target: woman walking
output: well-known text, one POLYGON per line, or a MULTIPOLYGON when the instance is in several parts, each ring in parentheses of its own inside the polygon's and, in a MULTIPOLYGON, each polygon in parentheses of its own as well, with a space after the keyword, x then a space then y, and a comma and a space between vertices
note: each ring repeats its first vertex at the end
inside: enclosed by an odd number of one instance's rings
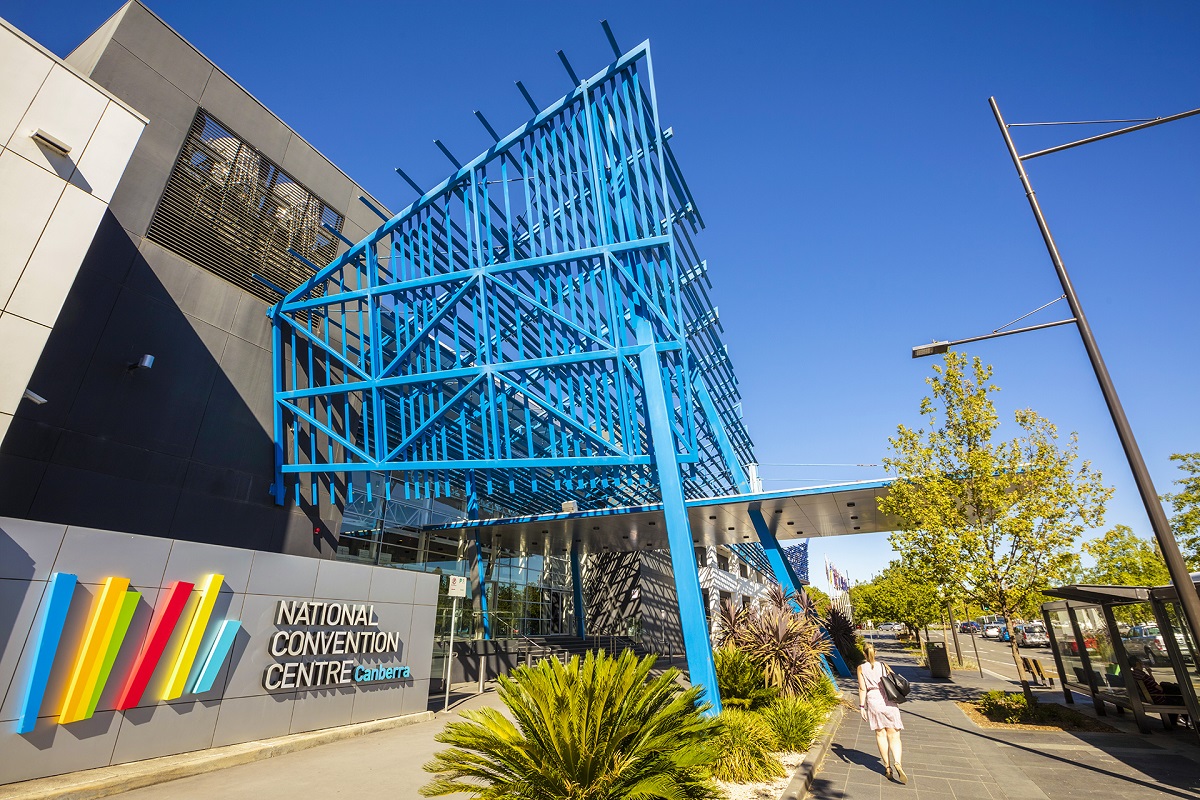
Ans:
POLYGON ((876 735, 877 744, 885 769, 885 775, 890 781, 893 777, 903 784, 907 784, 907 776, 902 767, 902 748, 900 736, 903 725, 898 706, 889 700, 882 689, 881 681, 888 667, 877 660, 874 645, 866 642, 865 649, 866 661, 859 666, 857 673, 859 689, 859 709, 862 719, 868 722, 876 735))

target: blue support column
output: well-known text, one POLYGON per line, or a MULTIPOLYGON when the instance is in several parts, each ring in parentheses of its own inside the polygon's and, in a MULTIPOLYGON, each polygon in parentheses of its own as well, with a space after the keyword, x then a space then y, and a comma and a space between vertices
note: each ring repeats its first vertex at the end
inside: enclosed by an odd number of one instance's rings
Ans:
MULTIPOLYGON (((770 530, 759 508, 751 508, 748 513, 776 578, 785 590, 798 594, 802 587, 800 582, 783 552, 778 540, 770 530)), ((829 658, 840 676, 848 677, 852 674, 835 646, 829 658)), ((822 632, 828 639, 828 634, 822 626, 822 632)))
MULTIPOLYGON (((474 532, 472 566, 479 599, 484 638, 491 640, 492 636, 488 611, 486 576, 487 563, 484 555, 478 527, 474 532)), ((466 485, 467 501, 466 514, 468 519, 479 520, 479 504, 474 470, 468 470, 466 477, 466 485)))
POLYGON ((586 637, 586 607, 584 601, 580 558, 577 544, 572 548, 570 557, 574 595, 576 627, 576 635, 581 638, 586 637))
POLYGON ((649 423, 654 457, 662 498, 686 655, 691 684, 705 689, 703 699, 711 705, 709 715, 720 713, 721 706, 709 633, 680 474, 677 461, 669 406, 652 328, 646 319, 637 319, 640 371, 644 386, 646 411, 649 423))

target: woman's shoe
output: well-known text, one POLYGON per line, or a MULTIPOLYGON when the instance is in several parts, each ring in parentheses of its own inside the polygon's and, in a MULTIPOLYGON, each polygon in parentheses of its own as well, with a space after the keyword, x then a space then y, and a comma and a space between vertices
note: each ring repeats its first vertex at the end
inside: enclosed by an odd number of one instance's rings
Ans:
POLYGON ((889 780, 893 780, 893 775, 892 768, 889 766, 885 768, 885 777, 889 780))
POLYGON ((907 784, 908 778, 901 765, 897 763, 894 768, 897 779, 901 784, 907 784))

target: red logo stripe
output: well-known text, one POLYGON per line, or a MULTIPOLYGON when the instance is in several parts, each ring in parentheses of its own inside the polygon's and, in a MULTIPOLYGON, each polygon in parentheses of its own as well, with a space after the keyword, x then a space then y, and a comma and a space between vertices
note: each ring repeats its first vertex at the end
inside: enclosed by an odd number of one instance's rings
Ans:
POLYGON ((160 598, 150 625, 135 662, 121 690, 116 703, 116 710, 128 710, 139 703, 194 588, 193 582, 177 581, 169 586, 164 596, 160 598))

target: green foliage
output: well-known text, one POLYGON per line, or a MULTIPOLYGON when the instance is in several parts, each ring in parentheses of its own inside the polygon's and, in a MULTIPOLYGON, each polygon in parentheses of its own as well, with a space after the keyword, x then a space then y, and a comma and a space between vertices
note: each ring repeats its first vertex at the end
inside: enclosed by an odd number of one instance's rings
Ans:
POLYGON ((719 755, 711 766, 712 776, 723 781, 741 783, 766 781, 786 774, 781 762, 774 754, 775 738, 771 727, 759 714, 735 709, 726 709, 718 717, 722 730, 712 742, 719 755))
POLYGON ((1179 467, 1185 476, 1174 483, 1183 488, 1178 493, 1167 495, 1165 499, 1171 502, 1174 513, 1171 520, 1173 530, 1181 545, 1181 549, 1190 570, 1200 570, 1200 452, 1172 454, 1171 460, 1179 463, 1179 467))
POLYGON ((732 647, 721 647, 713 651, 719 691, 723 707, 751 710, 767 705, 777 697, 778 690, 767 687, 762 667, 743 651, 732 647))
POLYGON ((555 657, 514 671, 513 676, 499 678, 499 694, 513 719, 492 708, 464 712, 463 721, 450 723, 435 739, 449 746, 423 768, 437 776, 419 791, 426 797, 464 792, 476 798, 522 800, 569 797, 578 800, 615 800, 622 798, 719 798, 719 790, 709 781, 709 768, 718 754, 712 745, 722 728, 718 721, 702 716, 697 686, 684 691, 675 681, 679 671, 670 669, 651 681, 652 656, 639 661, 627 650, 617 658, 589 653, 582 661, 577 656, 565 664, 555 657))
POLYGON ((812 617, 792 609, 793 598, 776 585, 770 591, 765 602, 757 606, 745 606, 737 610, 728 604, 722 607, 718 620, 716 635, 718 645, 734 647, 741 650, 762 667, 766 685, 785 695, 801 694, 807 684, 822 679, 824 673, 820 658, 830 652, 831 646, 812 617))
POLYGON ((837 705, 840 699, 838 689, 823 672, 819 679, 806 685, 800 696, 824 713, 837 705))
POLYGON ((942 607, 939 586, 929 580, 926 574, 910 567, 903 560, 894 560, 878 575, 869 582, 856 584, 850 588, 851 603, 859 617, 879 621, 901 621, 915 631, 940 618, 942 607))
POLYGON ((858 644, 858 637, 852 622, 843 612, 832 606, 828 609, 823 621, 827 631, 839 653, 851 668, 856 668, 865 658, 858 644))
MULTIPOLYGON (((932 391, 919 405, 928 428, 913 430, 901 424, 889 442, 894 455, 883 462, 896 476, 878 510, 898 519, 902 528, 889 539, 904 563, 921 575, 935 576, 950 601, 962 595, 1009 618, 1032 615, 1043 588, 1061 581, 1075 565, 1076 542, 1085 529, 1102 526, 1105 506, 1112 493, 1086 459, 1081 462, 1075 433, 1063 444, 1054 425, 1028 408, 1014 413, 1019 435, 1004 442, 997 437, 999 418, 991 396, 999 389, 991 383, 992 368, 959 352, 949 350, 928 381, 932 391)), ((1018 658, 1015 642, 1010 649, 1015 663, 1018 658)))
POLYGON ((830 607, 832 603, 828 595, 818 588, 814 586, 805 586, 800 593, 807 595, 810 603, 813 609, 818 615, 823 616, 830 607))
POLYGON ((1024 694, 1010 693, 998 690, 985 692, 976 703, 979 709, 990 721, 1018 724, 1031 718, 1031 703, 1024 694))
POLYGON ((827 709, 822 707, 819 700, 815 701, 804 697, 783 697, 763 710, 759 713, 774 734, 775 747, 780 750, 806 751, 821 729, 827 709))
POLYGON ((1137 586, 1160 586, 1169 582, 1169 575, 1164 561, 1155 543, 1137 536, 1127 525, 1117 525, 1102 536, 1084 543, 1083 550, 1096 560, 1095 566, 1084 572, 1083 578, 1087 583, 1137 586))

